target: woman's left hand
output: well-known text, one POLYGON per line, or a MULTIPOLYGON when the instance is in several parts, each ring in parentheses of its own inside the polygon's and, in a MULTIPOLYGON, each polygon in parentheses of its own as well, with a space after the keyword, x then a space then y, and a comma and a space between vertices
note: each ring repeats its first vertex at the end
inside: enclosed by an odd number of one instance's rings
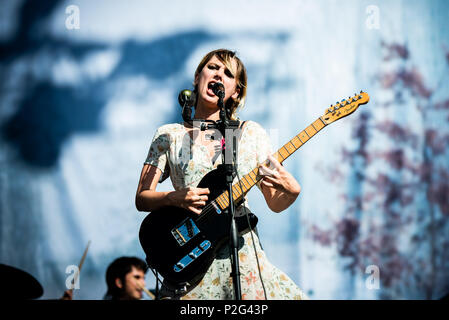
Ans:
POLYGON ((297 196, 300 192, 301 188, 299 184, 296 180, 273 156, 269 155, 268 159, 270 162, 270 168, 263 166, 259 166, 259 175, 263 176, 262 183, 265 187, 273 188, 281 192, 286 193, 289 195, 297 196))

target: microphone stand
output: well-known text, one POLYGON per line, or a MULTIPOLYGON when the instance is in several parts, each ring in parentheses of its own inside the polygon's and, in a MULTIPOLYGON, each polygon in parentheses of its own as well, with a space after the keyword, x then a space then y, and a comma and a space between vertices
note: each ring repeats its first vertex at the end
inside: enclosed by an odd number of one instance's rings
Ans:
MULTIPOLYGON (((230 244, 232 272, 233 283, 235 296, 235 300, 241 300, 241 288, 238 253, 238 231, 235 216, 235 207, 232 190, 232 186, 235 169, 234 163, 236 159, 236 142, 235 135, 232 134, 233 141, 228 141, 226 133, 230 131, 234 132, 234 130, 239 128, 239 121, 229 120, 225 109, 223 100, 225 94, 223 90, 214 91, 218 98, 218 102, 217 104, 220 110, 220 121, 206 120, 201 120, 200 130, 205 131, 203 130, 215 128, 219 130, 226 142, 222 146, 223 164, 220 164, 217 169, 224 171, 226 178, 226 182, 229 198, 229 208, 228 213, 230 216, 230 244), (210 122, 210 124, 206 124, 205 122, 210 122), (227 158, 232 157, 232 159, 227 158)), ((193 122, 191 118, 191 111, 186 102, 180 100, 183 110, 182 114, 183 120, 193 126, 193 122)))
POLYGON ((219 165, 224 169, 229 198, 229 208, 228 213, 230 216, 230 246, 232 271, 231 275, 233 279, 234 290, 235 296, 235 300, 241 300, 241 288, 239 267, 238 248, 238 234, 235 216, 235 206, 233 196, 232 187, 235 169, 234 163, 236 159, 236 145, 235 135, 232 134, 233 141, 228 141, 228 136, 225 134, 231 130, 233 131, 239 127, 239 121, 233 121, 228 119, 227 116, 226 111, 223 104, 224 92, 219 92, 218 98, 218 106, 220 109, 220 120, 218 124, 218 129, 222 134, 225 139, 225 143, 222 147, 222 153, 224 160, 223 164, 219 165), (230 151, 225 148, 231 148, 231 153, 230 151), (228 158, 232 156, 232 160, 228 158))

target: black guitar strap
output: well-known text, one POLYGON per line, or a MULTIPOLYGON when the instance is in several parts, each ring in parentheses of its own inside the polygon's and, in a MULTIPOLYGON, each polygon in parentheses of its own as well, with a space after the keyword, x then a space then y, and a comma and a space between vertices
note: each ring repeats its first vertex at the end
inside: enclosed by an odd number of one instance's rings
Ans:
MULTIPOLYGON (((242 135, 243 131, 243 127, 246 121, 242 121, 240 124, 238 129, 239 129, 237 140, 236 147, 236 158, 238 155, 239 145, 242 135)), ((236 171, 237 169, 237 160, 236 162, 236 171)))
POLYGON ((240 131, 239 136, 239 140, 240 140, 243 130, 242 129, 244 125, 247 121, 246 120, 242 122, 241 123, 239 126, 240 131))

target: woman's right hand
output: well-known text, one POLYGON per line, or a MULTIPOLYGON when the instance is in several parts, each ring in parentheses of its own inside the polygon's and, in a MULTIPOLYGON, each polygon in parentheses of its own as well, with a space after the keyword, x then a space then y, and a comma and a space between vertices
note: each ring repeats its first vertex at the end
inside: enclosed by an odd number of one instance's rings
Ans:
POLYGON ((188 187, 188 188, 172 192, 169 196, 170 198, 170 202, 174 205, 182 208, 187 209, 197 214, 201 214, 201 208, 205 206, 206 202, 208 199, 208 194, 210 194, 210 190, 207 188, 202 188, 188 187))

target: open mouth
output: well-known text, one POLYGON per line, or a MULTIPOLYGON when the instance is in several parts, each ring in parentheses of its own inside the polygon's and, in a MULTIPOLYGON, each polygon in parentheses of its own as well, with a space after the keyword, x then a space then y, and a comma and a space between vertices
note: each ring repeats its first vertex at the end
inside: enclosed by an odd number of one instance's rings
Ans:
POLYGON ((215 96, 215 92, 214 94, 213 89, 214 84, 218 82, 219 81, 211 81, 208 83, 207 90, 207 94, 211 96, 215 96))
POLYGON ((216 84, 216 81, 212 81, 208 83, 207 90, 207 94, 210 96, 215 96, 214 92, 213 91, 213 86, 215 82, 216 84))

